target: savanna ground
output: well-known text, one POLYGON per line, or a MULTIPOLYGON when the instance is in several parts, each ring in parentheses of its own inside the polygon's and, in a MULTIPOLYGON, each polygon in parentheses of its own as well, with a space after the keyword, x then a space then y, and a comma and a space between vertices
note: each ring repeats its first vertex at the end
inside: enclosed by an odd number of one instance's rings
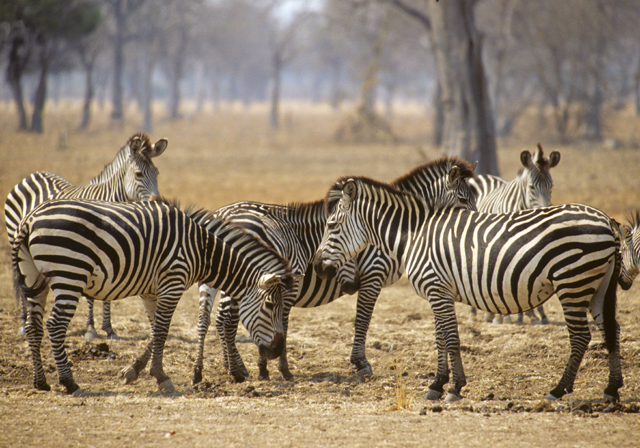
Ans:
MULTIPOLYGON (((638 446, 640 433, 640 286, 619 294, 618 318, 622 328, 621 346, 625 379, 619 406, 600 402, 608 374, 606 352, 597 346, 587 351, 572 394, 553 404, 541 401, 559 379, 569 353, 568 337, 557 300, 547 302, 550 326, 493 325, 467 319, 467 309, 460 305, 458 317, 468 384, 463 390, 464 400, 453 404, 426 402, 425 391, 436 366, 433 317, 427 302, 417 297, 404 279, 381 293, 368 335, 367 354, 375 375, 361 384, 354 380, 348 360, 352 343, 355 297, 346 297, 322 308, 292 310, 288 343, 289 359, 295 382, 284 382, 274 362, 270 362, 271 381, 256 381, 256 346, 240 342, 239 349, 254 378, 235 385, 222 369, 219 344, 213 326, 208 336, 203 387, 193 388, 190 382, 196 346, 197 288, 188 290, 175 313, 165 353, 165 368, 179 392, 170 398, 158 394, 155 380, 146 373, 133 385, 122 386, 115 375, 140 351, 150 332, 141 303, 133 298, 113 304, 114 326, 122 340, 99 339, 85 346, 84 333, 86 302, 81 303, 67 335, 67 349, 73 353, 73 372, 85 395, 68 397, 58 384, 47 335, 42 346, 52 392, 33 390, 30 358, 26 339, 18 337, 7 240, 3 221, 0 238, 0 446, 261 446, 270 447, 293 446, 638 446), (398 400, 398 392, 406 392, 406 400, 398 400)), ((347 114, 326 108, 287 104, 281 131, 266 128, 266 107, 228 107, 183 121, 157 123, 151 139, 169 138, 168 150, 157 160, 161 193, 211 210, 238 200, 284 203, 319 199, 340 175, 357 174, 388 181, 441 154, 429 145, 429 121, 418 107, 399 109, 392 124, 400 142, 391 144, 336 143, 331 137, 347 114)), ((500 173, 511 180, 519 169, 519 153, 541 141, 547 152, 561 150, 562 160, 552 172, 554 180, 553 203, 581 202, 596 206, 620 221, 640 204, 640 121, 631 112, 619 111, 606 116, 606 134, 618 143, 557 145, 542 132, 536 135, 533 121, 520 123, 516 136, 499 144, 500 173)), ((130 135, 139 130, 140 116, 131 109, 125 122, 114 126, 100 111, 90 131, 75 133, 79 110, 71 105, 51 105, 45 121, 45 134, 15 133, 16 119, 9 105, 0 104, 0 190, 5 196, 16 183, 33 171, 48 170, 82 186, 108 163, 130 135)), ((592 344, 602 342, 599 333, 592 328, 592 344)))

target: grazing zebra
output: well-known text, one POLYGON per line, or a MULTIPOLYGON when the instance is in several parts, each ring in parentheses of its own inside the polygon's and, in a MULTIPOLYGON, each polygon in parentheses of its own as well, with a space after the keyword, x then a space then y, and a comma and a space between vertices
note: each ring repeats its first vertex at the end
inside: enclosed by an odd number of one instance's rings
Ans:
MULTIPOLYGON (((47 200, 54 198, 81 198, 117 202, 146 201, 156 199, 159 195, 157 181, 158 171, 151 159, 160 155, 166 150, 167 140, 163 138, 152 145, 147 134, 140 133, 132 136, 100 174, 92 179, 87 186, 78 187, 58 175, 43 171, 34 173, 24 179, 11 190, 5 202, 5 217, 9 242, 13 242, 15 233, 22 219, 26 216, 37 206, 47 200)), ((112 328, 110 316, 110 302, 105 302, 103 312, 103 329, 111 339, 118 339, 112 328)), ((89 308, 86 339, 91 340, 96 336, 93 315, 93 300, 87 297, 89 308)), ((27 315, 26 303, 21 302, 21 310, 19 334, 24 334, 24 327, 27 315)))
MULTIPOLYGON (((556 151, 551 152, 549 159, 545 158, 542 146, 538 143, 536 151, 533 155, 527 150, 522 151, 520 158, 523 168, 514 180, 509 181, 490 175, 479 175, 469 180, 469 184, 474 188, 477 194, 477 210, 486 213, 507 213, 539 207, 546 207, 550 205, 553 182, 549 171, 560 162, 560 153, 556 151)), ((549 322, 542 305, 536 308, 540 316, 539 320, 532 309, 525 313, 531 320, 532 324, 548 324, 549 322)), ((485 320, 500 325, 503 321, 503 316, 487 312, 485 320)), ((516 323, 523 323, 523 313, 517 313, 516 323)), ((476 309, 471 307, 470 312, 473 319, 476 315, 476 309)))
POLYGON ((571 353, 562 378, 546 399, 557 399, 572 391, 577 372, 591 337, 587 321, 587 311, 603 329, 609 354, 609 382, 604 392, 606 398, 619 399, 618 389, 623 385, 619 346, 619 327, 616 319, 617 283, 620 267, 619 240, 615 222, 602 212, 589 206, 574 204, 540 208, 508 214, 486 214, 454 206, 441 207, 366 178, 343 179, 334 184, 327 197, 329 215, 325 232, 315 263, 316 270, 321 277, 333 276, 338 268, 370 244, 401 260, 411 285, 420 296, 429 300, 435 319, 438 365, 435 381, 429 387, 427 399, 439 399, 444 392, 443 386, 449 381, 449 360, 453 377, 446 401, 460 400, 461 389, 466 383, 460 351, 460 343, 454 305, 458 301, 486 311, 505 314, 523 311, 537 306, 556 293, 562 306, 569 334, 571 353))
POLYGON ((36 208, 19 226, 12 248, 12 264, 16 291, 26 298, 29 310, 26 331, 33 360, 35 389, 49 390, 41 360, 40 350, 43 333, 43 315, 49 288, 54 292, 54 305, 46 324, 60 381, 70 395, 79 390, 70 370, 64 345, 67 329, 82 294, 106 302, 140 294, 151 324, 151 338, 142 355, 120 372, 121 380, 125 385, 135 380, 151 358, 150 374, 156 378, 159 389, 164 392, 175 391, 170 378, 164 373, 162 359, 164 347, 173 313, 184 291, 197 281, 231 292, 240 302, 240 318, 251 334, 262 356, 273 358, 280 355, 284 340, 282 326, 282 296, 294 283, 287 262, 251 235, 203 212, 182 211, 173 205, 160 201, 124 203, 64 199, 48 201, 36 208), (207 222, 205 227, 197 222, 207 222))
POLYGON ((631 288, 634 280, 640 271, 640 210, 636 210, 635 214, 628 216, 628 226, 624 225, 620 226, 621 238, 621 255, 622 261, 619 284, 623 290, 627 290, 631 288))
MULTIPOLYGON (((326 304, 345 294, 358 293, 354 340, 350 360, 358 377, 374 374, 365 354, 366 336, 376 301, 382 288, 396 282, 402 274, 398 261, 383 254, 371 245, 356 258, 356 265, 347 265, 339 272, 338 279, 321 280, 313 271, 311 263, 322 237, 327 218, 324 200, 312 202, 285 206, 264 204, 253 202, 240 202, 218 209, 215 213, 236 224, 260 238, 290 262, 295 275, 304 276, 290 298, 286 298, 283 322, 286 336, 288 325, 288 317, 291 307, 311 308, 326 304)), ((443 203, 460 203, 474 208, 474 193, 465 181, 474 174, 469 163, 457 158, 450 157, 437 160, 420 166, 393 182, 397 187, 443 203)), ((245 367, 234 343, 237 329, 237 306, 231 297, 223 295, 220 301, 216 318, 216 326, 222 343, 224 368, 228 369, 236 381, 243 381, 249 374, 245 367)), ((198 383, 202 378, 204 341, 210 321, 210 314, 216 292, 204 286, 200 289, 200 310, 198 326, 199 348, 194 370, 193 383, 198 383)), ((279 370, 286 380, 294 379, 288 367, 285 347, 279 361, 279 370)), ((266 358, 258 361, 260 379, 267 379, 269 375, 266 358)))

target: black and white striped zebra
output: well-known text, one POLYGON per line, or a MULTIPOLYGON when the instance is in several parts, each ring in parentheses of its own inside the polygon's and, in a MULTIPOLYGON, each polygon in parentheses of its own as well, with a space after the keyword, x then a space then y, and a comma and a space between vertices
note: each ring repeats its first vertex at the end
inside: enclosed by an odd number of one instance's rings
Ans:
POLYGON ((386 185, 363 178, 343 179, 334 184, 327 197, 329 212, 326 229, 315 263, 317 272, 324 277, 333 275, 338 268, 370 244, 401 260, 412 288, 422 297, 428 299, 435 317, 438 366, 435 380, 429 387, 428 399, 439 399, 444 392, 443 386, 449 382, 449 360, 453 377, 446 401, 461 399, 461 389, 466 383, 460 351, 460 343, 454 305, 458 301, 486 311, 504 314, 519 312, 538 306, 556 293, 562 306, 570 338, 571 353, 562 378, 546 399, 556 399, 572 391, 577 372, 591 337, 587 321, 588 311, 603 331, 609 354, 609 380, 604 397, 619 399, 618 389, 623 385, 619 345, 619 328, 616 318, 617 283, 620 267, 619 240, 615 222, 602 212, 586 205, 574 204, 540 208, 508 214, 487 214, 456 207, 439 207, 386 185))
POLYGON ((640 271, 640 210, 636 210, 636 212, 628 217, 628 225, 621 225, 619 229, 621 234, 621 245, 620 249, 621 253, 622 263, 619 281, 619 284, 624 291, 630 289, 635 279, 640 271))
MULTIPOLYGON (((358 291, 354 341, 350 360, 358 376, 373 375, 372 368, 366 357, 365 350, 366 337, 375 304, 382 288, 396 282, 402 274, 398 261, 383 254, 377 248, 370 246, 355 259, 355 263, 342 268, 337 279, 321 280, 313 271, 311 262, 321 240, 327 217, 323 200, 286 206, 247 202, 235 203, 217 210, 216 214, 228 219, 258 237, 289 261, 295 274, 303 277, 298 286, 297 293, 285 301, 284 321, 285 337, 288 326, 288 317, 291 307, 309 308, 328 304, 340 296, 358 291)), ((393 182, 399 188, 443 203, 461 203, 474 208, 474 195, 466 180, 473 175, 473 169, 468 163, 457 158, 443 158, 420 166, 393 182)), ((223 293, 219 305, 215 323, 222 343, 225 368, 228 368, 236 381, 242 381, 249 375, 235 346, 237 322, 235 301, 223 293)), ((193 383, 199 382, 202 377, 204 341, 210 321, 210 313, 215 293, 203 285, 201 289, 201 306, 198 325, 199 347, 194 370, 193 383)), ((288 367, 285 345, 278 367, 284 378, 288 380, 294 379, 288 367)), ((258 361, 260 379, 269 378, 266 358, 258 361)))
MULTIPOLYGON (((528 150, 521 151, 520 158, 523 168, 513 180, 507 181, 498 177, 489 175, 479 175, 469 180, 469 184, 477 191, 477 210, 486 213, 508 213, 540 207, 546 207, 550 205, 553 184, 550 169, 558 165, 560 158, 560 154, 557 150, 550 153, 549 158, 545 158, 542 146, 538 143, 535 153, 531 154, 528 150)), ((529 310, 525 313, 531 320, 531 324, 549 324, 548 319, 544 311, 544 307, 541 305, 536 308, 540 317, 538 318, 533 310, 529 310)), ((486 313, 485 321, 500 325, 503 321, 503 316, 490 313, 486 313)), ((523 313, 517 313, 516 323, 523 323, 523 313)), ((473 319, 476 314, 475 308, 471 308, 471 315, 473 319)))
MULTIPOLYGON (((118 152, 113 161, 106 165, 102 172, 91 180, 87 186, 76 186, 60 176, 44 171, 34 173, 24 179, 11 190, 5 202, 5 217, 9 242, 13 242, 15 233, 21 220, 40 204, 53 198, 81 198, 117 202, 147 201, 156 199, 159 195, 157 182, 158 170, 151 159, 161 155, 166 150, 167 140, 162 138, 152 145, 147 134, 139 133, 129 138, 127 142, 118 152)), ((110 316, 110 303, 105 301, 103 309, 103 329, 111 339, 117 339, 117 335, 112 328, 110 316)), ((91 341, 96 335, 93 316, 93 300, 87 297, 89 306, 86 338, 91 341)), ((21 310, 19 334, 24 334, 24 326, 26 319, 26 303, 20 303, 21 310)))
POLYGON ((151 323, 151 338, 142 355, 119 373, 124 384, 135 380, 151 358, 150 374, 156 378, 160 390, 171 393, 175 388, 163 369, 162 354, 173 313, 184 291, 197 281, 231 292, 240 301, 240 318, 251 334, 262 356, 273 358, 280 355, 284 341, 282 325, 282 297, 292 285, 293 279, 287 262, 257 239, 237 228, 204 212, 182 211, 173 205, 160 201, 121 203, 81 200, 56 199, 44 203, 38 207, 20 224, 12 248, 12 262, 16 291, 26 298, 29 310, 26 331, 33 360, 34 386, 41 390, 50 390, 42 365, 40 350, 43 333, 43 315, 49 288, 55 293, 53 307, 46 324, 60 381, 70 395, 79 390, 68 365, 65 344, 67 328, 82 295, 109 301, 140 295, 151 323))

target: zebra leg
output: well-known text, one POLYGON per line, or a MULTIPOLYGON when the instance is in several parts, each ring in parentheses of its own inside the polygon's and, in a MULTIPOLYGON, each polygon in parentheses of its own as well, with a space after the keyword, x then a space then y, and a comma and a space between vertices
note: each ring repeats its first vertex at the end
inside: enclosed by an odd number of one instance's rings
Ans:
POLYGON ((140 296, 143 303, 151 328, 149 341, 146 345, 144 350, 141 355, 134 360, 134 363, 122 369, 118 374, 121 384, 131 384, 137 379, 140 373, 146 366, 151 358, 153 343, 153 335, 155 323, 155 315, 157 304, 157 300, 155 296, 147 295, 140 296))
POLYGON ((427 400, 439 400, 444 393, 444 385, 448 383, 450 378, 449 375, 449 369, 448 358, 444 336, 442 333, 436 330, 436 344, 438 353, 437 358, 438 365, 435 379, 428 387, 428 391, 426 397, 427 400))
POLYGON ((474 322, 476 318, 477 314, 477 309, 471 306, 469 308, 469 320, 470 322, 474 322))
POLYGON ((90 297, 86 297, 88 308, 86 326, 85 339, 88 341, 92 341, 98 336, 94 325, 94 299, 90 297))
POLYGON ((540 324, 540 321, 535 313, 533 309, 529 310, 528 310, 523 313, 518 313, 518 317, 517 322, 519 324, 523 324, 524 322, 524 315, 526 315, 530 320, 530 324, 532 325, 536 325, 540 324))
POLYGON ((544 305, 539 305, 536 309, 540 317, 540 324, 544 325, 548 325, 549 324, 549 320, 546 314, 544 309, 544 305))
POLYGON ((569 333, 571 350, 568 362, 565 368, 562 378, 558 384, 546 397, 547 400, 553 400, 560 399, 564 394, 572 392, 575 379, 579 368, 591 338, 591 335, 587 324, 586 303, 562 303, 566 323, 569 333))
POLYGON ((604 392, 604 399, 615 401, 621 400, 618 391, 624 384, 621 366, 620 345, 620 327, 616 318, 617 286, 617 276, 615 270, 609 281, 606 292, 602 295, 601 286, 590 302, 589 307, 589 311, 603 337, 604 343, 608 350, 609 354, 609 377, 608 384, 604 392), (608 324, 610 329, 608 333, 605 328, 608 324))
POLYGON ((382 288, 382 281, 378 278, 371 280, 365 278, 358 295, 356 307, 355 332, 353 345, 350 360, 355 369, 355 375, 357 379, 361 379, 365 376, 373 376, 372 366, 367 359, 365 351, 366 339, 374 308, 378 297, 382 288))
POLYGON ((65 342, 68 326, 76 310, 79 299, 79 296, 66 291, 62 292, 58 291, 54 291, 55 295, 55 301, 49 318, 46 323, 47 328, 58 373, 59 383, 65 387, 67 394, 81 395, 81 391, 79 387, 75 382, 69 365, 65 347, 65 342))
POLYGON ((111 322, 111 301, 103 301, 103 316, 102 329, 107 333, 107 338, 113 340, 118 340, 120 339, 113 329, 111 322))
POLYGON ((18 299, 19 301, 20 313, 18 333, 19 336, 24 336, 26 333, 26 325, 28 314, 28 306, 26 297, 21 295, 18 299))
POLYGON ((165 288, 160 287, 158 297, 156 313, 152 334, 152 341, 153 345, 150 370, 149 372, 156 380, 160 391, 166 394, 174 393, 175 389, 170 377, 164 372, 163 365, 163 353, 172 317, 184 290, 176 290, 173 278, 169 285, 165 288), (166 289, 165 293, 162 289, 166 289))
MULTIPOLYGON (((485 322, 490 322, 494 325, 499 325, 503 324, 504 320, 504 316, 501 314, 490 313, 488 312, 485 318, 485 322)), ((509 320, 507 321, 510 321, 510 317, 509 320)))
POLYGON ((449 362, 451 363, 452 382, 444 401, 451 402, 462 399, 461 390, 466 384, 466 379, 463 367, 460 350, 460 342, 453 298, 442 297, 434 301, 430 301, 435 318, 436 336, 437 343, 442 347, 443 341, 446 350, 438 349, 438 371, 436 377, 436 381, 428 388, 440 392, 436 386, 442 389, 448 368, 446 364, 448 355, 449 362))
POLYGON ((235 382, 244 382, 246 378, 250 376, 248 371, 245 366, 235 344, 235 340, 239 323, 239 304, 232 298, 223 293, 220 300, 216 317, 216 328, 220 337, 223 355, 223 366, 232 376, 235 382))
MULTIPOLYGON (((192 384, 194 385, 200 383, 202 379, 202 375, 204 354, 204 346, 206 337, 211 320, 211 316, 210 315, 217 292, 217 290, 205 284, 201 284, 199 287, 200 295, 199 304, 198 325, 197 323, 198 343, 197 357, 194 367, 194 371, 192 379, 192 384)), ((226 352, 225 347, 222 352, 226 352)))
MULTIPOLYGON (((288 321, 291 308, 293 305, 293 300, 284 300, 283 317, 284 344, 283 351, 279 358, 279 364, 278 369, 281 373, 285 381, 293 381, 294 377, 289 369, 287 355, 286 345, 288 329, 288 321)), ((294 300, 297 293, 297 288, 293 288, 295 289, 294 300)), ((260 357, 259 364, 261 363, 263 357, 260 357)), ((264 360, 265 368, 267 360, 264 360)))
POLYGON ((32 357, 33 373, 33 384, 35 388, 39 390, 49 391, 52 389, 47 382, 45 373, 42 365, 41 350, 43 334, 43 314, 47 296, 48 288, 37 297, 24 301, 27 302, 28 314, 24 327, 32 357))

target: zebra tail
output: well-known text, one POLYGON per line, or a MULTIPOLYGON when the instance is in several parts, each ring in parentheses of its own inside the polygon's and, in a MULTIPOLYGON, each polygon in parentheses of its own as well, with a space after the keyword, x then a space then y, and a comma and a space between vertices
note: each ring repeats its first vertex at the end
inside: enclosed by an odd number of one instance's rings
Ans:
POLYGON ((23 219, 16 232, 12 246, 11 259, 13 275, 13 284, 18 310, 22 301, 23 304, 27 297, 34 297, 38 295, 46 289, 48 285, 47 278, 43 273, 39 273, 36 280, 32 286, 26 286, 26 276, 20 271, 20 249, 28 235, 28 227, 26 223, 26 219, 23 219))
POLYGON ((603 308, 604 337, 608 352, 613 353, 618 347, 618 327, 616 319, 617 307, 617 292, 618 280, 621 268, 621 255, 619 249, 619 235, 614 231, 614 235, 616 242, 616 249, 614 252, 614 270, 608 284, 604 299, 603 308))

